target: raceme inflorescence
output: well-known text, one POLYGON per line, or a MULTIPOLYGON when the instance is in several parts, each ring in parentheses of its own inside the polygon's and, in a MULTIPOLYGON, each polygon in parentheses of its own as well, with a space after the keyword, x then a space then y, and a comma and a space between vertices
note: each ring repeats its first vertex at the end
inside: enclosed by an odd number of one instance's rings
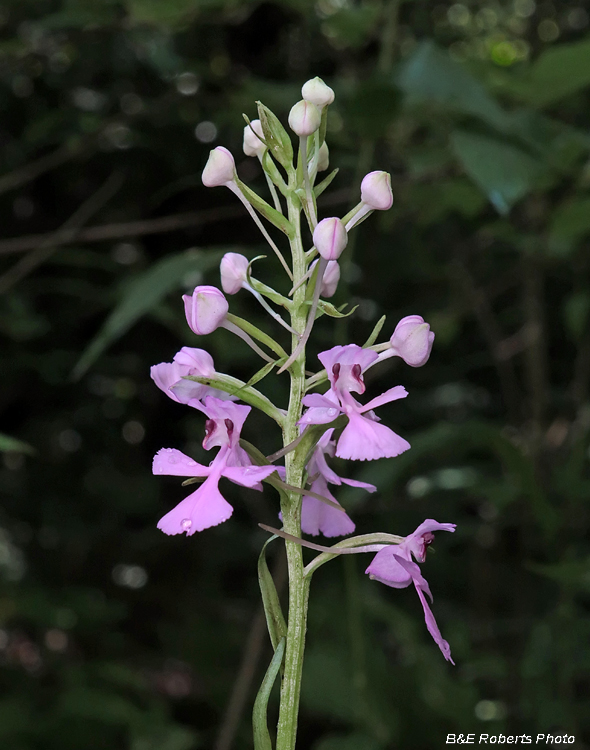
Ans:
POLYGON ((372 578, 396 589, 414 584, 424 611, 426 626, 445 658, 452 663, 449 645, 442 637, 427 600, 433 597, 417 563, 423 563, 436 531, 455 531, 455 525, 427 519, 406 537, 379 532, 345 539, 328 548, 303 539, 302 534, 342 537, 352 534, 356 525, 332 493, 344 483, 373 494, 378 489, 371 484, 339 476, 329 464, 332 457, 357 461, 392 459, 411 448, 407 440, 382 422, 377 412, 381 406, 409 396, 403 385, 388 386, 381 394, 366 400, 365 372, 384 359, 396 356, 412 367, 424 366, 430 355, 435 335, 420 315, 408 315, 398 322, 388 341, 376 343, 385 319, 381 319, 365 344, 337 345, 317 355, 321 368, 311 375, 305 353, 316 319, 324 315, 339 319, 349 314, 327 301, 336 291, 340 277, 339 260, 348 243, 349 233, 372 212, 388 210, 393 202, 390 175, 383 170, 367 173, 360 186, 360 201, 344 216, 318 218, 317 199, 334 179, 337 169, 318 183, 318 175, 329 167, 329 151, 325 141, 328 110, 335 93, 318 77, 304 84, 301 99, 290 111, 287 124, 297 137, 297 147, 275 114, 258 101, 258 118, 245 124, 243 145, 245 155, 259 160, 269 189, 269 203, 239 179, 233 155, 224 146, 213 149, 201 176, 205 187, 227 186, 244 205, 284 270, 286 280, 283 292, 270 287, 253 276, 253 262, 241 253, 229 252, 220 260, 221 289, 203 284, 182 297, 188 327, 197 337, 206 337, 222 327, 240 337, 264 362, 247 382, 216 370, 212 356, 204 349, 185 346, 168 362, 152 366, 151 375, 157 386, 174 401, 197 411, 204 424, 204 450, 218 450, 208 467, 173 448, 162 448, 153 459, 153 473, 183 477, 183 484, 199 484, 157 523, 164 534, 190 536, 228 520, 234 510, 222 494, 225 481, 260 491, 265 483, 274 488, 280 501, 281 530, 264 527, 285 540, 289 579, 288 616, 285 620, 262 551, 258 570, 271 641, 275 652, 253 710, 255 750, 292 750, 295 746, 310 581, 317 567, 342 554, 377 553, 365 572, 372 578), (283 446, 267 458, 241 435, 251 408, 259 409, 279 427, 283 446), (230 313, 227 296, 251 293, 290 344, 286 347, 256 325, 230 313), (267 694, 281 672, 281 701, 275 742, 271 741, 266 719, 267 694), (274 403, 256 386, 273 374, 289 382, 289 399, 283 407, 274 403), (280 231, 290 252, 286 255, 268 233, 268 223, 280 231), (304 545, 321 552, 313 561, 304 566, 302 552, 304 545))

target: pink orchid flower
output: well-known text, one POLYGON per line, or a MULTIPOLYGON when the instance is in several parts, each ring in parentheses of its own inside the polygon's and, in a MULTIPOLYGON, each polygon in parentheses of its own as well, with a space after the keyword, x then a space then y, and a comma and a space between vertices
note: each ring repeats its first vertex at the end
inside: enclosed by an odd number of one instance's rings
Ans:
POLYGON ((239 445, 240 432, 251 407, 207 396, 202 403, 194 399, 190 404, 207 415, 206 435, 202 445, 206 450, 219 445, 220 449, 210 466, 203 466, 176 449, 162 448, 153 459, 153 474, 189 477, 206 477, 203 484, 183 500, 171 511, 162 517, 158 523, 158 528, 168 535, 184 533, 188 536, 226 521, 233 514, 233 508, 220 493, 218 486, 220 478, 224 477, 241 486, 262 490, 261 481, 277 469, 273 466, 254 466, 245 452, 239 445))
POLYGON ((454 664, 448 642, 443 639, 433 614, 426 599, 425 594, 433 601, 432 595, 427 581, 423 577, 419 567, 412 559, 412 555, 420 564, 425 561, 427 547, 434 541, 434 531, 445 531, 454 532, 457 525, 450 523, 439 523, 431 519, 427 519, 411 534, 400 544, 387 546, 379 551, 365 572, 373 579, 394 588, 404 588, 413 583, 417 592, 423 608, 427 629, 439 647, 446 660, 454 664))
POLYGON ((349 420, 338 441, 336 452, 336 456, 354 460, 371 460, 387 457, 395 457, 410 448, 410 444, 386 426, 379 424, 379 419, 371 410, 384 404, 407 396, 407 392, 403 386, 395 386, 362 406, 350 393, 364 393, 366 387, 361 374, 379 358, 377 353, 354 344, 344 346, 338 346, 317 355, 327 372, 332 387, 324 394, 309 394, 303 398, 303 404, 309 408, 298 423, 303 426, 310 424, 325 424, 331 422, 341 413, 346 415, 349 420))
POLYGON ((235 397, 213 388, 185 379, 187 375, 207 378, 216 376, 213 360, 210 354, 199 348, 184 347, 176 353, 171 363, 164 362, 151 367, 150 374, 153 381, 170 398, 180 403, 186 404, 193 399, 202 399, 209 395, 222 399, 228 399, 235 400, 235 397))
MULTIPOLYGON (((355 525, 346 513, 337 509, 310 496, 304 496, 302 503, 302 514, 301 521, 302 531, 315 536, 321 533, 327 537, 332 537, 348 535, 354 531, 355 525)), ((377 489, 374 485, 360 481, 339 477, 327 464, 326 455, 335 456, 336 442, 332 440, 333 428, 325 432, 317 443, 315 450, 307 466, 308 475, 315 478, 311 484, 311 491, 337 502, 328 488, 328 484, 340 485, 344 483, 350 486, 359 487, 373 493, 377 489)))

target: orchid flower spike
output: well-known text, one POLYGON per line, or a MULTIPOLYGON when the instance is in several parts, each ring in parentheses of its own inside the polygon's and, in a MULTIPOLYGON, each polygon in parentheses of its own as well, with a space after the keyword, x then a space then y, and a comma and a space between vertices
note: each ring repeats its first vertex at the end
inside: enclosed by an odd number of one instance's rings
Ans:
POLYGON ((363 406, 352 396, 352 392, 362 394, 366 390, 362 373, 378 360, 377 352, 352 344, 345 346, 338 346, 317 355, 328 374, 331 386, 325 394, 308 394, 303 399, 304 406, 309 407, 299 422, 300 425, 317 424, 328 424, 341 414, 346 415, 349 420, 337 443, 336 456, 354 460, 371 460, 387 457, 395 457, 410 448, 410 443, 379 422, 372 410, 384 404, 407 396, 407 392, 403 386, 396 386, 386 391, 363 406))
MULTIPOLYGON (((377 488, 371 484, 338 476, 327 464, 326 456, 334 456, 336 444, 332 439, 334 429, 329 429, 322 436, 318 442, 310 460, 307 465, 308 476, 315 477, 311 484, 310 491, 337 502, 328 487, 328 483, 339 486, 343 483, 347 485, 364 489, 370 492, 375 492, 377 488)), ((304 495, 302 503, 301 516, 301 523, 302 531, 315 536, 320 533, 327 537, 332 537, 348 535, 354 531, 355 525, 347 514, 311 496, 304 495)))
POLYGON ((434 531, 443 531, 454 532, 457 525, 450 523, 441 524, 429 518, 423 523, 399 545, 385 547, 379 551, 365 572, 373 579, 393 588, 404 588, 413 583, 417 592, 423 608, 427 629, 439 647, 446 660, 454 664, 451 656, 450 647, 447 641, 443 639, 433 614, 426 599, 425 594, 433 601, 432 595, 427 581, 423 578, 419 566, 413 561, 412 557, 422 564, 426 558, 426 550, 434 540, 434 531))
POLYGON ((222 523, 232 515, 233 509, 221 494, 218 487, 220 478, 224 477, 237 484, 259 490, 263 489, 260 482, 277 469, 273 466, 253 466, 247 455, 239 445, 239 439, 242 426, 251 408, 209 396, 203 402, 197 401, 189 403, 204 412, 208 418, 206 424, 206 435, 202 445, 206 450, 219 445, 220 449, 210 466, 203 466, 176 449, 162 448, 154 457, 153 474, 189 477, 204 477, 206 481, 198 488, 158 521, 158 528, 168 535, 186 533, 188 537, 196 532, 222 523))
POLYGON ((220 399, 235 400, 236 397, 197 382, 185 379, 188 376, 211 378, 215 376, 215 370, 213 360, 210 354, 203 350, 198 348, 183 347, 174 357, 172 363, 165 362, 152 366, 150 370, 151 377, 155 383, 165 394, 178 403, 187 404, 194 399, 200 400, 206 396, 212 395, 220 399))

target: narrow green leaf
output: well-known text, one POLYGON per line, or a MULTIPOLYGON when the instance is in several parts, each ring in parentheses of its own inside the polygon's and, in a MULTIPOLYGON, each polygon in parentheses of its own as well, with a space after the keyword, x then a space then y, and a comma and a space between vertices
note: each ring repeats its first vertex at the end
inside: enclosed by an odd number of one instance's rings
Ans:
POLYGON ((216 373, 214 377, 207 378, 194 376, 187 376, 183 379, 189 380, 218 389, 235 396, 266 414, 274 420, 282 427, 284 423, 284 419, 285 413, 277 407, 265 396, 256 389, 250 386, 238 379, 228 375, 216 373))
POLYGON ((102 353, 125 333, 142 317, 153 309, 171 291, 180 288, 184 279, 191 273, 203 272, 218 264, 222 253, 217 251, 206 251, 189 250, 183 253, 164 258, 134 278, 126 287, 119 302, 108 317, 99 332, 83 353, 72 373, 72 377, 75 381, 82 377, 102 353))
POLYGON ((227 316, 227 320, 234 324, 247 333, 253 338, 264 344, 281 358, 287 358, 288 356, 284 349, 271 337, 265 333, 248 321, 232 314, 228 312, 227 316))
POLYGON ((340 169, 336 168, 321 182, 316 186, 314 188, 314 193, 317 199, 330 185, 338 173, 340 169))
POLYGON ((543 165, 537 160, 521 149, 498 139, 466 131, 455 131, 451 137, 452 147, 469 177, 478 185, 501 215, 508 214, 512 206, 536 186, 542 173, 543 165))
POLYGON ((379 320, 376 324, 372 332, 367 340, 363 345, 363 348, 368 348, 374 344, 381 331, 386 320, 386 316, 384 314, 379 320))
POLYGON ((264 171, 275 185, 276 185, 284 196, 287 190, 287 186, 276 165, 268 149, 263 153, 261 164, 264 171))
POLYGON ((289 220, 259 196, 240 180, 235 178, 237 184, 241 192, 256 210, 276 227, 288 236, 292 235, 294 231, 293 226, 289 220))
POLYGON ((22 441, 7 435, 0 433, 0 452, 13 452, 31 454, 36 453, 36 450, 28 444, 22 441))
POLYGON ((270 693, 280 669, 283 659, 286 641, 283 637, 279 642, 255 700, 253 711, 253 728, 254 750, 272 750, 272 745, 267 725, 267 709, 270 693))
POLYGON ((286 636, 287 628, 280 603, 278 593, 275 586, 274 581, 267 565, 265 551, 268 544, 277 537, 276 535, 269 538, 265 543, 261 551, 258 561, 258 577, 269 634, 273 648, 276 650, 278 645, 282 638, 286 636))

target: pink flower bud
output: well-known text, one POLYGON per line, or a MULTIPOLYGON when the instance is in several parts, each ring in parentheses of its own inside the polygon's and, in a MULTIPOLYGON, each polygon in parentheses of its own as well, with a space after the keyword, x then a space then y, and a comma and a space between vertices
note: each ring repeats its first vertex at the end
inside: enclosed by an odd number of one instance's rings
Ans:
POLYGON ((327 145, 325 141, 324 142, 319 149, 318 156, 318 160, 317 171, 320 172, 327 170, 329 166, 329 150, 327 145))
POLYGON ((320 108, 330 104, 334 101, 334 91, 328 86, 324 82, 321 78, 317 77, 309 80, 302 86, 302 95, 303 99, 315 105, 320 108))
POLYGON ((328 262, 322 281, 321 296, 325 298, 330 298, 335 294, 340 278, 340 267, 336 259, 328 262))
POLYGON ((294 105, 290 111, 288 119, 289 126, 298 136, 302 137, 309 136, 319 129, 321 121, 321 115, 319 110, 315 104, 305 100, 302 100, 294 105))
POLYGON ((262 155, 266 147, 262 140, 259 139, 256 134, 260 135, 261 138, 264 138, 261 120, 257 119, 250 122, 251 123, 244 128, 243 149, 246 156, 257 156, 262 155))
POLYGON ((428 325, 420 315, 410 315, 399 321, 390 340, 390 344, 396 355, 401 357, 409 366, 418 367, 424 365, 429 358, 435 336, 428 325))
POLYGON ((209 334, 215 330, 222 324, 229 309, 229 305, 222 292, 215 287, 203 285, 195 288, 191 296, 183 295, 186 316, 189 327, 197 335, 209 334))
MULTIPOLYGON (((320 296, 324 298, 330 298, 335 294, 340 278, 340 267, 337 261, 328 261, 324 274, 321 287, 320 296)), ((316 259, 309 268, 312 269, 318 262, 316 259)))
POLYGON ((209 157, 202 174, 202 182, 207 187, 221 186, 233 181, 235 172, 235 164, 234 159, 229 150, 220 146, 211 151, 209 157))
POLYGON ((336 260, 340 255, 346 246, 348 241, 347 233, 343 223, 339 218, 334 217, 324 219, 317 224, 313 234, 313 238, 314 244, 320 255, 326 260, 336 260))
POLYGON ((373 209, 380 210, 387 210, 392 207, 393 197, 391 186, 391 179, 389 173, 382 171, 375 171, 366 175, 363 179, 361 185, 361 201, 373 209))
POLYGON ((249 263, 248 259, 240 254, 231 252, 225 254, 222 259, 220 265, 221 282, 223 291, 227 294, 234 295, 241 289, 243 284, 247 279, 247 271, 249 263))

